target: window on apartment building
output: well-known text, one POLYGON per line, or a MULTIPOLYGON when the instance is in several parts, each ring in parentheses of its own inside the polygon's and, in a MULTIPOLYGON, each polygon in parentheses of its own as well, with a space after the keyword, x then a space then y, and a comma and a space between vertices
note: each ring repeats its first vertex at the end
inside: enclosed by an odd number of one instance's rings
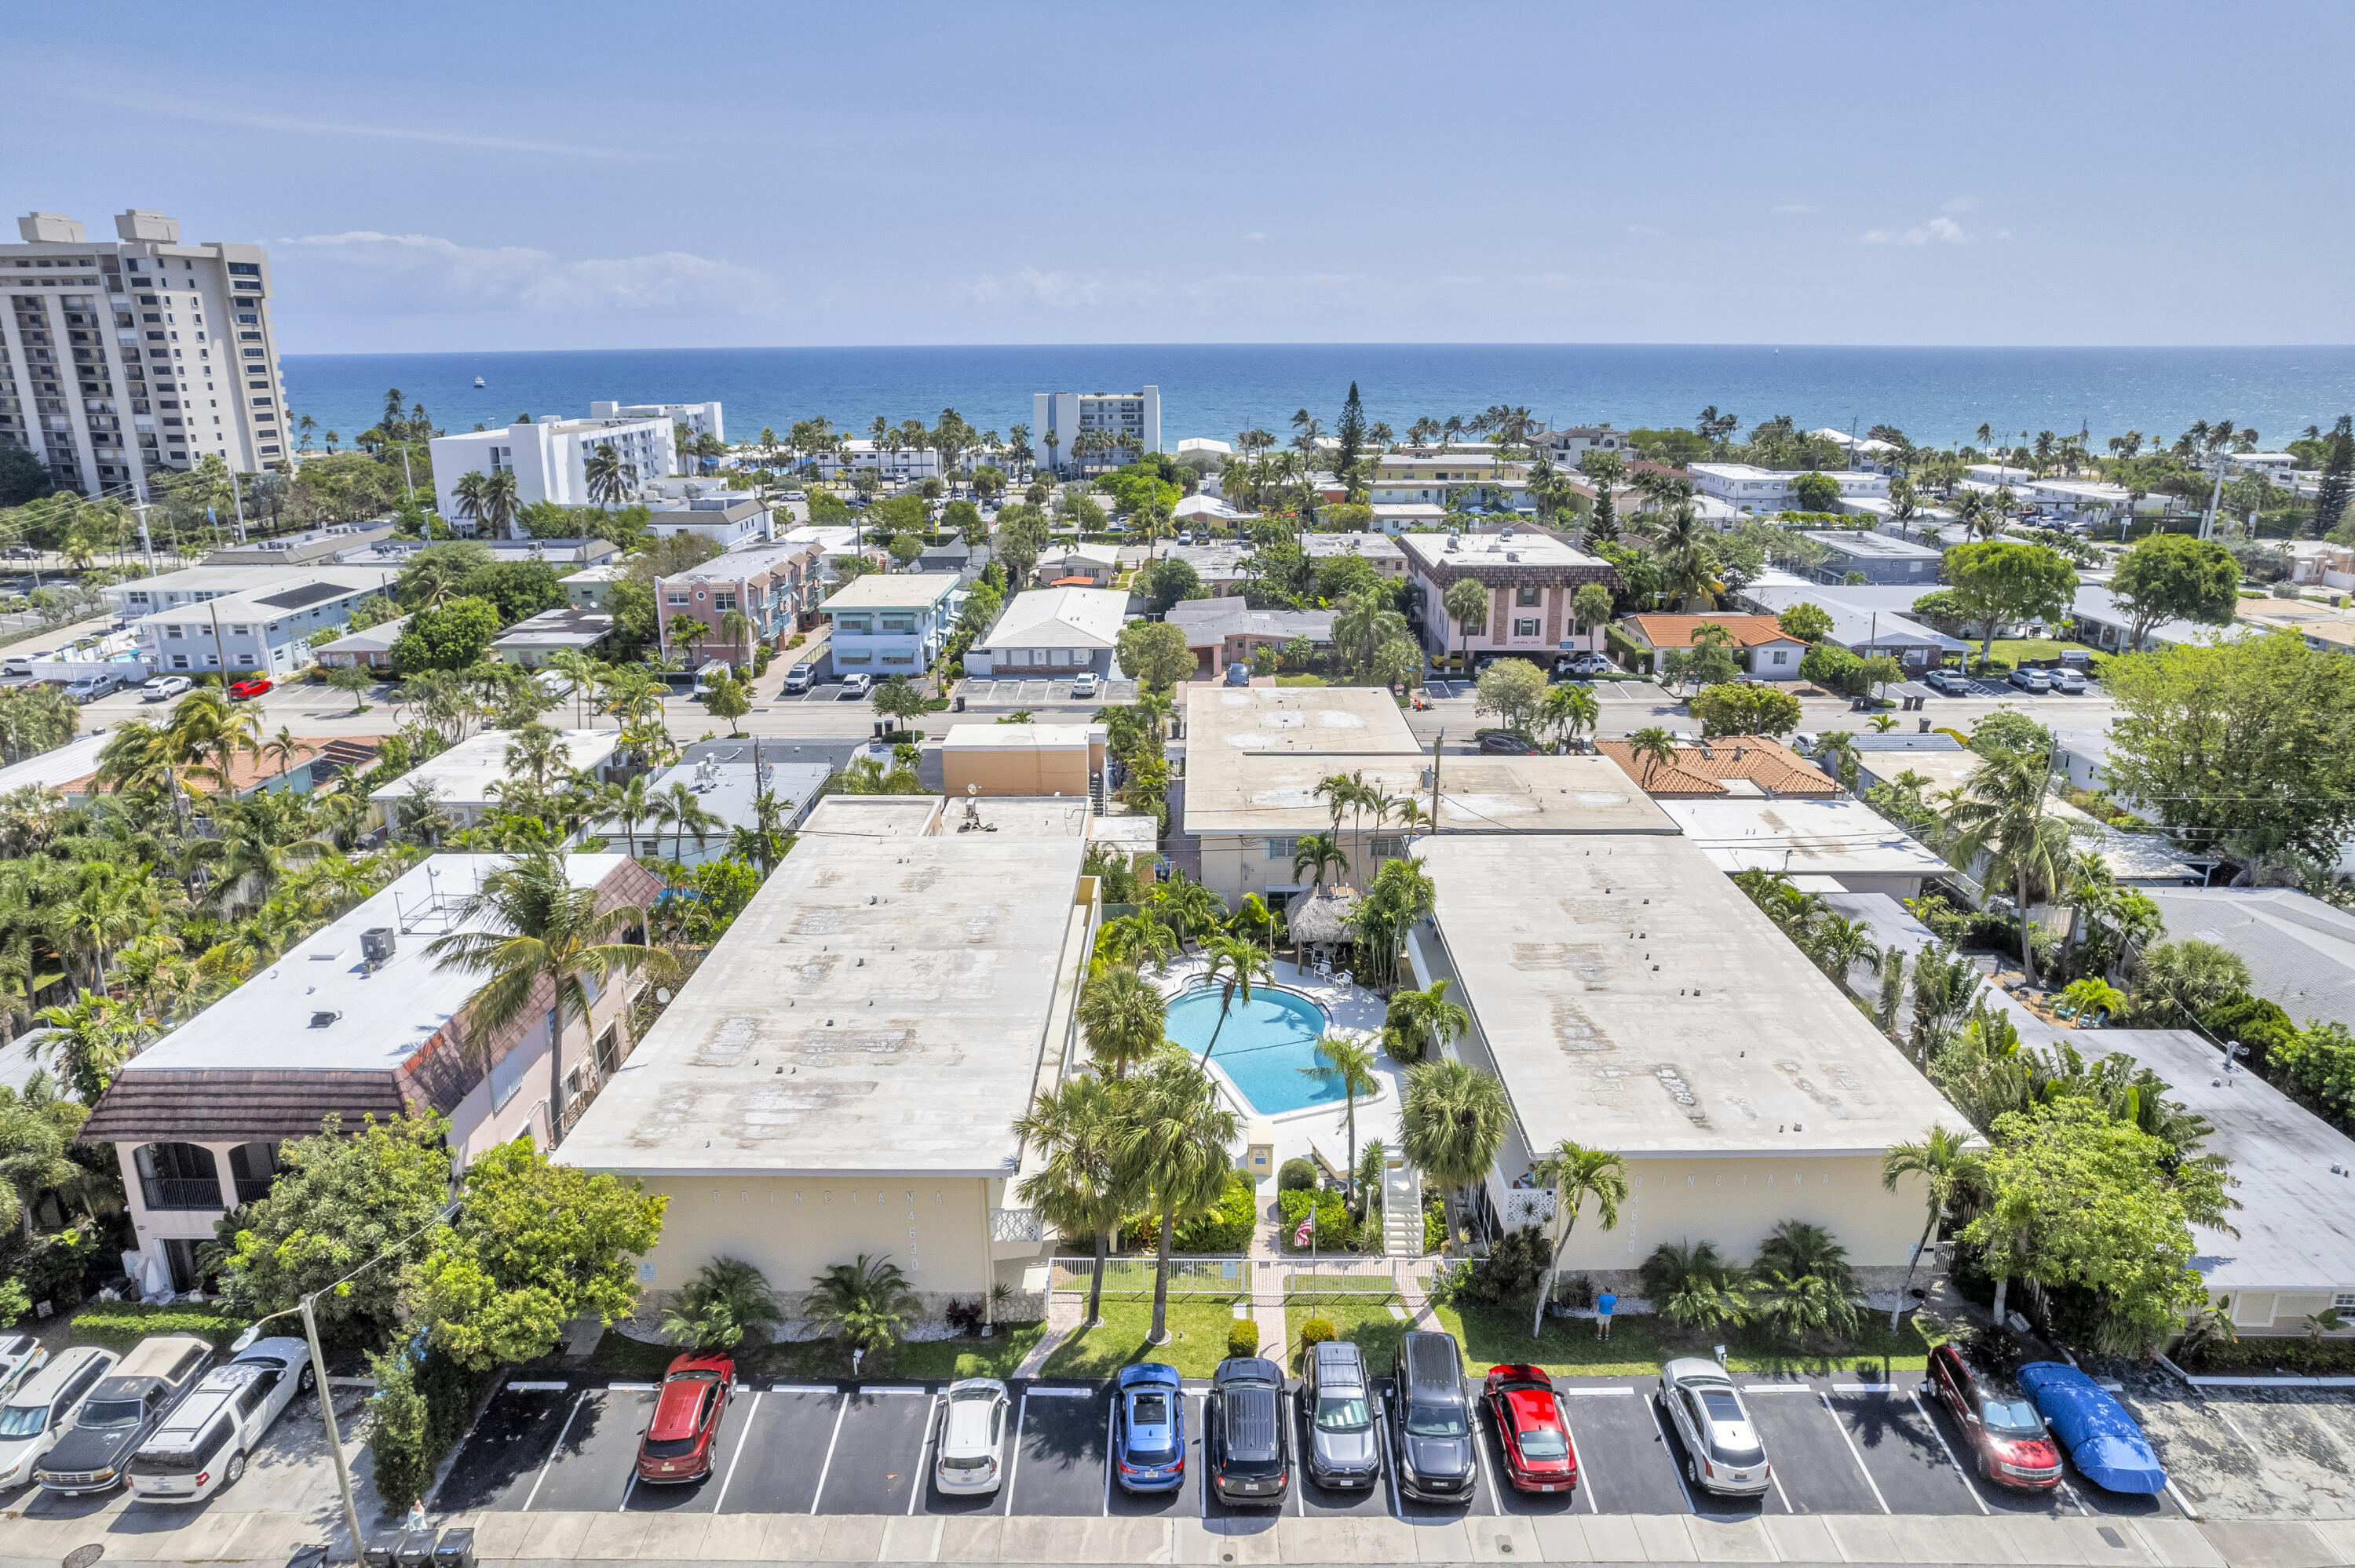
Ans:
POLYGON ((911 634, 915 630, 915 618, 911 615, 887 615, 881 618, 880 631, 889 634, 911 634))
POLYGON ((1516 619, 1512 623, 1512 634, 1518 638, 1532 638, 1539 635, 1540 622, 1536 618, 1516 619))
POLYGON ((1300 841, 1296 837, 1268 837, 1263 840, 1263 859, 1289 861, 1297 852, 1300 841))
POLYGON ((713 596, 713 609, 719 611, 730 611, 737 609, 737 593, 731 589, 716 590, 713 596))
POLYGON ((1371 838, 1369 842, 1369 852, 1375 859, 1398 858, 1405 853, 1404 838, 1397 835, 1379 835, 1371 838))
POLYGON ((1516 606, 1525 608, 1540 605, 1540 588, 1534 585, 1518 585, 1516 589, 1516 606))
POLYGON ((834 629, 838 633, 868 634, 871 629, 871 618, 864 614, 837 614, 834 619, 834 629))
POLYGON ((870 651, 858 651, 836 650, 833 661, 839 666, 863 666, 872 663, 874 656, 870 651))
POLYGON ((687 608, 690 603, 689 594, 685 589, 671 589, 666 591, 666 604, 671 608, 687 608))
POLYGON ((888 652, 882 654, 880 662, 886 665, 903 666, 912 666, 915 661, 915 655, 911 650, 901 652, 888 652))
POLYGON ((164 630, 165 637, 168 640, 181 640, 184 636, 184 628, 176 624, 167 624, 164 630))

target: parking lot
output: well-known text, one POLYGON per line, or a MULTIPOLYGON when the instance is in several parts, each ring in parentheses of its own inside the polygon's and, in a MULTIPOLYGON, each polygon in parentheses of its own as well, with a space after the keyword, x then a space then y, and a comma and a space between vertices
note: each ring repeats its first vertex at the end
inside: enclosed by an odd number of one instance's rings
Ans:
MULTIPOLYGON (((512 1383, 494 1399, 463 1445, 433 1502, 442 1512, 667 1510, 858 1515, 1249 1518, 1270 1510, 1228 1510, 1202 1486, 1203 1388, 1188 1384, 1186 1416, 1190 1458, 1180 1490, 1161 1496, 1130 1495, 1113 1482, 1112 1399, 1107 1383, 1013 1382, 1015 1411, 1001 1450, 1002 1485, 988 1497, 945 1496, 931 1481, 944 1384, 740 1385, 722 1420, 709 1476, 680 1486, 636 1482, 633 1458, 654 1399, 653 1384, 512 1383)), ((1892 1385, 1823 1380, 1746 1380, 1743 1392, 1773 1461, 1774 1487, 1759 1499, 1717 1498, 1690 1486, 1684 1450, 1652 1403, 1649 1385, 1629 1379, 1562 1380, 1562 1403, 1579 1467, 1578 1489, 1564 1496, 1525 1496, 1504 1484, 1496 1435, 1482 1422, 1486 1449, 1479 1489, 1466 1509, 1428 1506, 1400 1495, 1387 1453, 1382 1485, 1369 1492, 1333 1492, 1307 1483, 1296 1461, 1302 1440, 1298 1414, 1286 1397, 1296 1463, 1281 1512, 1302 1517, 1390 1516, 1411 1523, 1471 1515, 1688 1514, 1725 1521, 1771 1515, 2046 1513, 2064 1517, 2184 1517, 2175 1499, 2109 1495, 2073 1476, 2054 1494, 2020 1494, 1982 1480, 1961 1462, 1964 1438, 1906 1383, 1892 1385)))

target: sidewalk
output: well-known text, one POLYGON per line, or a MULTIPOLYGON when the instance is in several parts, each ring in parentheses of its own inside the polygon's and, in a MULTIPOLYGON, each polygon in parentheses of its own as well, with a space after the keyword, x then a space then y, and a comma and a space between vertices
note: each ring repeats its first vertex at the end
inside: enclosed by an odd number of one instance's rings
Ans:
MULTIPOLYGON (((442 1521, 472 1525, 483 1563, 816 1563, 1203 1564, 1478 1563, 1893 1564, 1927 1565, 2119 1564, 2126 1568, 2317 1568, 2355 1561, 2355 1522, 2212 1522, 2012 1515, 1897 1518, 1870 1515, 1776 1515, 1732 1523, 1678 1515, 1456 1517, 1409 1523, 1390 1518, 1133 1519, 1092 1517, 721 1515, 628 1511, 591 1513, 494 1513, 442 1521)), ((0 1528, 0 1568, 51 1568, 77 1546, 103 1544, 108 1562, 285 1563, 301 1546, 327 1539, 316 1522, 291 1513, 201 1513, 158 1521, 145 1510, 137 1520, 8 1519, 0 1528)))

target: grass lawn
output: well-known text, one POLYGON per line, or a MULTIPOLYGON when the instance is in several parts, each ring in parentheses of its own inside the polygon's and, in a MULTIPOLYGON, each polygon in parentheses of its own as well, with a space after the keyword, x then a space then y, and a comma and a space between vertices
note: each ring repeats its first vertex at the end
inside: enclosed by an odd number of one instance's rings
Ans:
MULTIPOLYGON (((903 1343, 886 1360, 868 1359, 861 1372, 942 1380, 976 1376, 1007 1377, 1044 1334, 1043 1322, 1008 1326, 989 1339, 967 1338, 903 1343)), ((834 1378, 852 1375, 849 1351, 832 1339, 762 1345, 738 1356, 741 1371, 782 1378, 834 1378)), ((588 1361, 591 1370, 625 1382, 658 1379, 679 1351, 677 1347, 641 1342, 609 1329, 588 1361)))
MULTIPOLYGON (((1923 1370, 1935 1338, 1909 1317, 1896 1335, 1889 1334, 1885 1319, 1873 1318, 1856 1344, 1840 1353, 1788 1351, 1754 1329, 1721 1336, 1688 1333, 1658 1318, 1619 1316, 1608 1342, 1596 1340, 1592 1321, 1547 1319, 1539 1339, 1531 1340, 1527 1312, 1476 1307, 1439 1307, 1434 1317, 1463 1345, 1469 1372, 1478 1374, 1497 1364, 1535 1364, 1565 1375, 1636 1376, 1653 1374, 1668 1361, 1682 1355, 1710 1356, 1714 1343, 1727 1344, 1730 1370, 1747 1372, 1902 1372, 1923 1370)), ((1372 1365, 1382 1366, 1409 1324, 1392 1318, 1384 1300, 1336 1294, 1315 1299, 1295 1294, 1288 1301, 1288 1331, 1295 1349, 1303 1324, 1312 1316, 1333 1323, 1337 1337, 1360 1345, 1372 1365)))
POLYGON ((1174 1337, 1170 1342, 1155 1348, 1146 1343, 1152 1322, 1151 1298, 1106 1298, 1102 1305, 1103 1321, 1096 1327, 1078 1329, 1047 1359, 1041 1372, 1050 1377, 1106 1378, 1125 1365, 1154 1360, 1173 1366, 1184 1376, 1209 1377, 1227 1355, 1227 1338, 1234 1319, 1232 1298, 1171 1296, 1167 1309, 1167 1325, 1174 1337))
MULTIPOLYGON (((2096 675, 2110 656, 2083 643, 2046 638, 2042 639, 1998 639, 1992 646, 1991 656, 1996 663, 2007 669, 2018 667, 2023 660, 2049 662, 2059 658, 2066 650, 2090 653, 2089 670, 2096 675)), ((1966 662, 1973 671, 1977 668, 1978 648, 1977 638, 1965 638, 1971 645, 1966 662)))

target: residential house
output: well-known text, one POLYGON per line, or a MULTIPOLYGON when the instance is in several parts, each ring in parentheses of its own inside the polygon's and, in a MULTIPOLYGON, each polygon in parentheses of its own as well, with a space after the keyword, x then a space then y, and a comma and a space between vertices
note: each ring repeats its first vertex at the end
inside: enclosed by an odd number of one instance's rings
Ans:
MULTIPOLYGON (((2132 650, 2134 617, 2102 580, 2080 581, 2071 608, 2078 640, 2105 651, 2124 652, 2132 650)), ((2196 645, 2213 641, 2234 641, 2245 636, 2262 634, 2260 629, 2250 625, 2213 625, 2200 622, 2170 620, 2158 623, 2145 633, 2143 648, 2196 645)))
POLYGON ((1846 794, 1842 787, 1807 759, 1774 738, 1764 736, 1723 736, 1675 745, 1672 757, 1665 760, 1624 739, 1598 739, 1594 751, 1613 761, 1655 800, 1739 798, 1774 800, 1794 797, 1834 799, 1846 794))
POLYGON ((1280 648, 1296 639, 1305 639, 1316 649, 1331 647, 1334 613, 1328 610, 1251 609, 1238 593, 1222 597, 1181 601, 1172 606, 1164 619, 1183 630, 1200 673, 1216 677, 1231 663, 1248 663, 1261 648, 1280 648))
POLYGON ((1807 530, 1799 535, 1827 549, 1828 557, 1809 570, 1818 583, 1843 584, 1854 578, 1874 585, 1920 585, 1926 590, 1939 582, 1944 553, 1940 548, 1877 532, 1841 530, 1807 530))
POLYGON ((1917 897, 1927 882, 1951 874, 1951 867, 1933 851, 1867 804, 1840 793, 1767 798, 1737 790, 1714 798, 1688 797, 1660 800, 1661 808, 1715 866, 1729 875, 1753 869, 1786 875, 1799 891, 1818 894, 1880 894, 1899 899, 1917 897))
POLYGON ((1399 539, 1408 570, 1410 619, 1418 623, 1423 645, 1435 662, 1454 665, 1462 648, 1475 664, 1508 652, 1545 662, 1558 653, 1602 649, 1605 634, 1603 623, 1579 630, 1571 604, 1578 588, 1591 583, 1616 589, 1621 585, 1617 568, 1545 530, 1520 526, 1492 533, 1405 535, 1399 539), (1467 631, 1455 624, 1443 604, 1450 587, 1465 579, 1480 584, 1488 594, 1490 612, 1467 631))
POLYGON ((1111 588, 1119 572, 1118 551, 1111 546, 1075 544, 1049 550, 1039 558, 1034 574, 1035 582, 1060 587, 1085 586, 1105 590, 1111 588))
MULTIPOLYGON (((472 827, 501 802, 502 794, 512 785, 516 768, 510 754, 516 739, 513 731, 485 730, 461 741, 373 791, 369 797, 370 829, 399 821, 403 810, 421 796, 432 800, 453 831, 472 827)), ((559 730, 569 770, 605 782, 620 737, 617 729, 559 730)))
POLYGON ((1115 670, 1115 645, 1125 617, 1128 596, 1124 590, 1076 587, 1060 587, 1020 592, 1008 598, 984 640, 966 650, 964 670, 972 675, 1067 678, 1084 671, 1109 677, 1115 670))
POLYGON ((1312 560, 1321 561, 1344 556, 1355 556, 1367 560, 1383 578, 1402 581, 1406 575, 1406 557, 1401 546, 1386 534, 1376 532, 1311 532, 1299 535, 1303 550, 1312 560))
MULTIPOLYGON (((1694 462, 1687 470, 1700 494, 1722 502, 1741 513, 1769 514, 1799 509, 1795 482, 1813 471, 1773 471, 1745 463, 1694 462)), ((1840 497, 1888 496, 1889 476, 1875 471, 1835 469, 1822 474, 1838 484, 1840 497)))
POLYGON ((2320 1021, 2355 1029, 2355 915, 2293 888, 2160 886, 2143 889, 2161 911, 2169 938, 2197 938, 2237 954, 2250 968, 2251 993, 2276 1003, 2300 1028, 2320 1021))
POLYGON ((1242 512, 1218 497, 1199 493, 1182 498, 1173 509, 1171 522, 1180 531, 1191 531, 1199 535, 1239 533, 1243 526, 1255 519, 1256 514, 1242 512))
POLYGON ((896 674, 919 677, 927 672, 945 643, 965 596, 958 579, 943 573, 870 573, 858 577, 836 590, 816 608, 830 623, 831 638, 827 652, 832 679, 862 673, 881 679, 896 674))
POLYGON ((330 642, 314 644, 313 652, 318 664, 328 669, 357 664, 376 671, 390 671, 392 647, 408 627, 411 617, 403 615, 358 631, 350 631, 330 642))
POLYGON ((628 577, 628 567, 616 561, 581 568, 559 579, 559 585, 565 589, 570 605, 577 609, 609 610, 613 584, 628 577))
POLYGON ((1764 680, 1796 680, 1808 644, 1785 633, 1774 615, 1640 614, 1624 617, 1619 624, 1637 644, 1654 652, 1657 670, 1659 657, 1671 651, 1689 651, 1696 634, 1703 625, 1715 625, 1729 634, 1731 650, 1738 665, 1751 674, 1764 680))
MULTIPOLYGON (((1884 590, 1838 585, 1815 585, 1786 573, 1770 571, 1732 597, 1735 601, 1773 616, 1803 602, 1816 605, 1830 618, 1833 627, 1825 640, 1863 658, 1884 654, 1896 659, 1910 672, 1934 667, 1947 656, 1976 647, 1896 610, 1862 601, 1884 590)), ((1919 589, 1885 590, 1915 598, 1934 585, 1923 584, 1919 589)))
POLYGON ((1156 560, 1179 559, 1192 567, 1208 593, 1214 598, 1241 593, 1246 577, 1245 567, 1253 550, 1248 542, 1192 545, 1164 545, 1156 552, 1156 560))
MULTIPOLYGON (((176 1289, 193 1288, 225 1213, 269 1192, 285 1142, 317 1134, 331 1115, 348 1134, 367 1118, 432 1111, 450 1118, 446 1143, 461 1166, 521 1134, 549 1143, 550 1008, 499 1030, 477 1025, 471 1001, 485 977, 442 966, 431 948, 435 940, 486 926, 466 905, 503 856, 437 853, 289 950, 240 987, 124 1063, 80 1134, 80 1142, 116 1147, 137 1252, 162 1259, 176 1289)), ((573 1121, 631 1054, 630 1012, 645 977, 618 975, 591 987, 588 1017, 561 1023, 565 1121, 573 1121)), ((647 905, 661 890, 655 875, 622 854, 576 854, 564 863, 573 886, 595 891, 600 908, 647 905)))
POLYGON ((613 637, 615 620, 611 613, 565 606, 543 611, 512 626, 493 641, 489 651, 503 662, 536 668, 548 664, 553 655, 567 652, 591 653, 613 637))

